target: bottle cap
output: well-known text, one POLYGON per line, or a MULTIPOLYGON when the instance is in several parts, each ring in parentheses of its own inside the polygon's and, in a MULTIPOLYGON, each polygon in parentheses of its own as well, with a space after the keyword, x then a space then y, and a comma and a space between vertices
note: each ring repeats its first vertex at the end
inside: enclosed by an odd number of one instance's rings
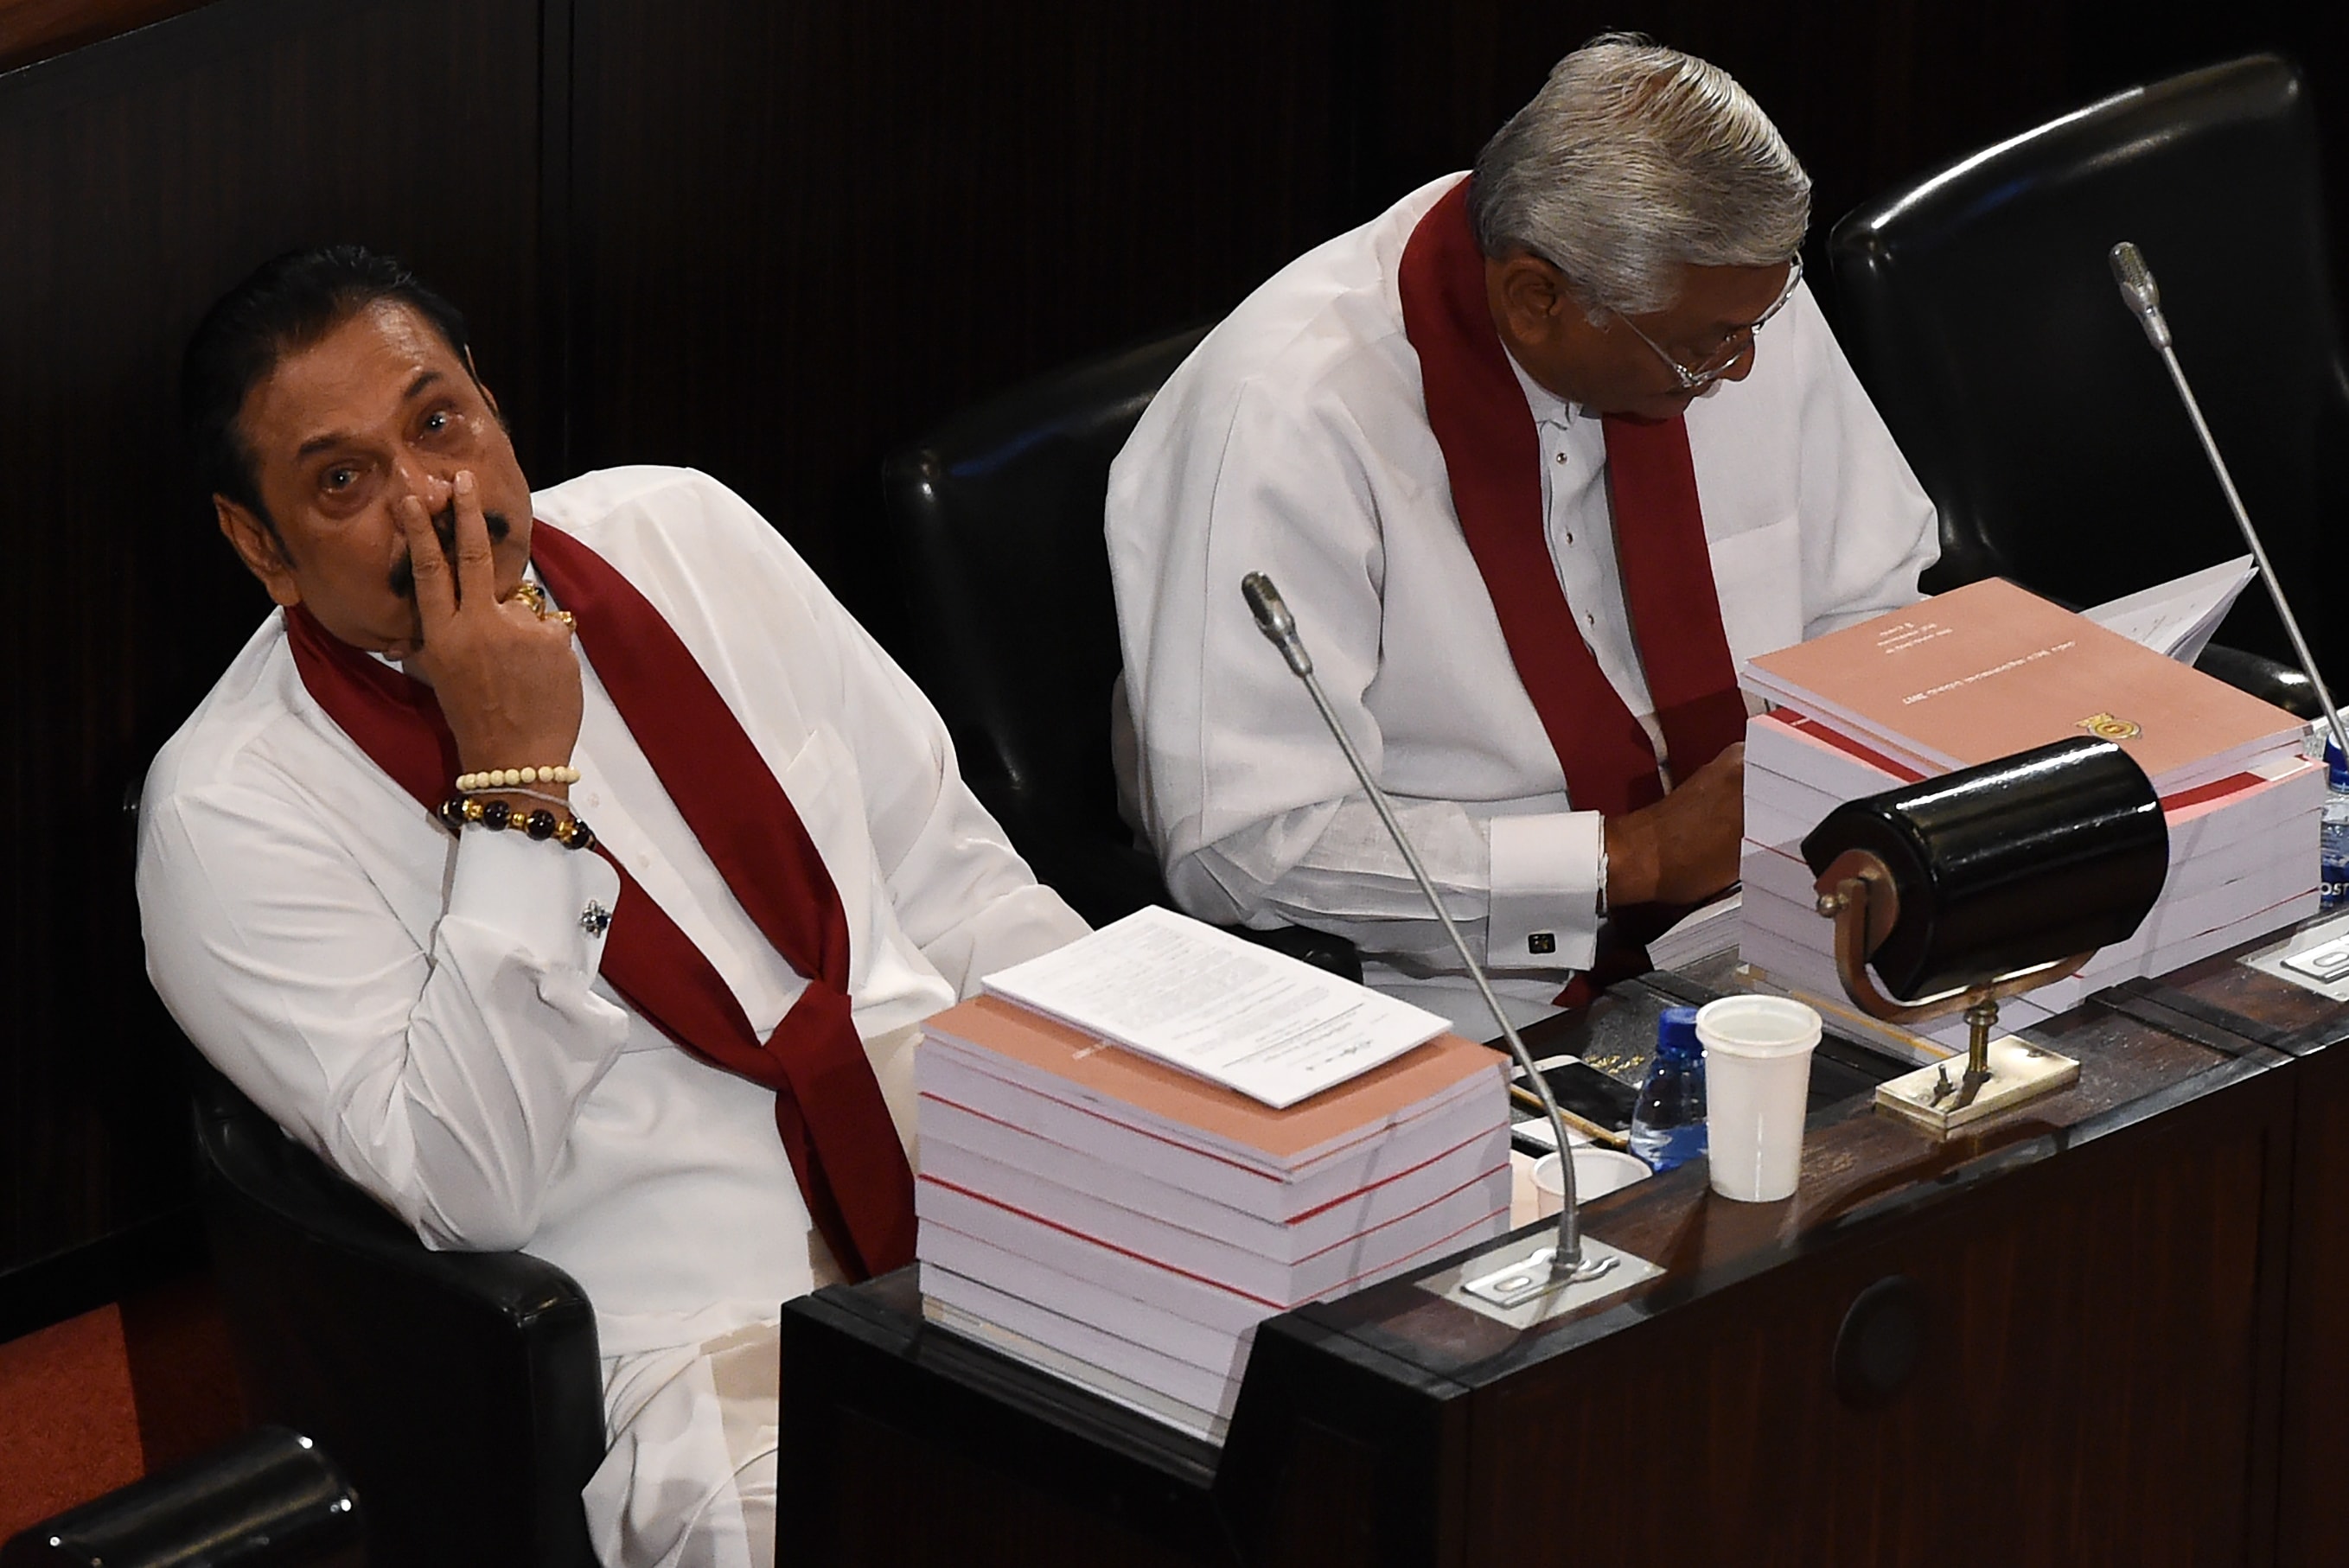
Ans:
POLYGON ((1697 1008, 1679 1006, 1666 1009, 1659 1019, 1657 1057, 1675 1060, 1695 1060, 1702 1056, 1702 1047, 1696 1033, 1697 1008))
POLYGON ((2328 788, 2337 790, 2349 790, 2349 758, 2345 758, 2337 743, 2328 739, 2324 748, 2324 757, 2328 770, 2328 788))

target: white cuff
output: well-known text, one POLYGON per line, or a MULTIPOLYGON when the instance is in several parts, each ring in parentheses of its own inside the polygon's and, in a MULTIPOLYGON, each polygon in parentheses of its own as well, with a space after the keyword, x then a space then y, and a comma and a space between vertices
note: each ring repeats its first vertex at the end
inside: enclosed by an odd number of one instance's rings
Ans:
POLYGON ((1488 820, 1491 892, 1485 962, 1493 969, 1588 969, 1595 958, 1604 820, 1599 812, 1587 811, 1498 817, 1488 820))
POLYGON ((602 931, 590 928, 606 923, 619 895, 618 872, 600 855, 586 850, 573 851, 553 841, 532 841, 523 832, 471 827, 462 831, 451 881, 448 916, 509 935, 518 950, 531 954, 548 967, 574 969, 593 978, 598 972, 605 942, 602 931))

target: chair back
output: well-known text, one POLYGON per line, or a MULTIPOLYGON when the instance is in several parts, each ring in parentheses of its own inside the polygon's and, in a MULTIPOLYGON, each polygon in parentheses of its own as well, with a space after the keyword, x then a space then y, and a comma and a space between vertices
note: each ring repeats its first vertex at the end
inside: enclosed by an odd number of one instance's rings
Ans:
POLYGON ((965 778, 1038 873, 1089 920, 1101 923, 1166 896, 1154 862, 1119 818, 1111 754, 1111 702, 1122 661, 1102 529, 1108 469, 1156 390, 1205 334, 1195 328, 1040 378, 961 412, 884 464, 884 495, 913 626, 904 662, 940 711, 954 738, 965 778))
POLYGON ((398 1221, 291 1140, 231 1084, 210 1073, 195 1093, 202 1205, 218 1285, 251 1414, 303 1430, 334 1456, 366 1503, 368 1560, 378 1567, 475 1563, 592 1568, 579 1491, 605 1454, 600 1364, 592 1306, 561 1269, 522 1253, 431 1253, 398 1221))
MULTIPOLYGON (((2314 639, 2321 603, 2319 542, 2344 512, 2323 467, 2349 429, 2349 407, 2325 248, 2314 120, 2302 78, 2284 59, 2259 55, 2127 91, 1989 149, 1845 217, 1829 242, 1843 339, 1892 432, 1939 509, 1945 556, 1928 585, 1946 587, 1997 573, 2072 604, 2090 604, 2244 552, 2240 535, 2165 369, 2116 288, 2106 253, 2120 240, 2137 242, 2158 281, 2179 357, 2301 620, 2314 639)), ((2291 648, 2261 589, 2251 589, 2220 634, 2235 646, 2289 659, 2291 648)))

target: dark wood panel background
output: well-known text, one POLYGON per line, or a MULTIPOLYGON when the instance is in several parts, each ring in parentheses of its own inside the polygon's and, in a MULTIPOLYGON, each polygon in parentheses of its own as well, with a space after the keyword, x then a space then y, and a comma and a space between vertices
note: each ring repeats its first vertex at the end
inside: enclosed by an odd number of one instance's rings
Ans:
MULTIPOLYGON (((174 418, 178 349, 206 304, 254 263, 295 244, 357 233, 411 254, 479 317, 481 358, 516 388, 517 433, 526 453, 544 453, 540 310, 538 7, 450 0, 236 0, 0 77, 0 463, 10 569, 0 574, 0 636, 5 639, 8 759, 0 807, 11 838, 9 895, 0 927, 0 1268, 25 1265, 186 1207, 189 1161, 173 1030, 143 979, 124 800, 151 749, 201 696, 266 608, 223 552, 206 507, 184 484, 174 418)), ((72 1307, 38 1272, 0 1298, 0 1322, 72 1307)), ((75 1290, 103 1290, 112 1282, 77 1273, 75 1290)))
MULTIPOLYGON (((2329 129, 2335 226, 2349 209, 2349 79, 2339 6, 2101 0, 1807 0, 1804 3, 1367 0, 1010 0, 985 7, 923 0, 218 0, 114 39, 23 66, 62 35, 1 56, 0 136, 0 461, 12 570, 0 576, 10 674, 0 805, 15 850, 0 953, 0 1334, 66 1305, 48 1260, 184 1214, 186 1166, 169 1028, 141 976, 121 799, 145 756, 187 710, 264 611, 181 482, 170 411, 177 348, 204 302, 248 266, 294 242, 345 235, 402 252, 465 306, 535 480, 626 460, 694 463, 759 503, 886 639, 908 637, 871 524, 880 456, 959 405, 1054 365, 1223 310, 1284 259, 1471 155, 1561 52, 1604 26, 1639 26, 1737 71, 1777 119, 1816 176, 1819 226, 1891 182, 2137 79, 2266 46, 2304 60, 2329 129)), ((129 21, 176 8, 125 0, 129 21)))

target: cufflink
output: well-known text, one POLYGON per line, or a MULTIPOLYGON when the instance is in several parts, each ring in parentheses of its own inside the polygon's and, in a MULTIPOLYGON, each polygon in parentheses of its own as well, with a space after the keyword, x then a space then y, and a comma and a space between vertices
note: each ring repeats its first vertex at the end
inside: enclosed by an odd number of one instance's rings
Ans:
POLYGON ((579 918, 580 928, 591 937, 601 937, 607 932, 612 921, 612 912, 599 902, 592 901, 585 905, 579 918))
POLYGON ((1557 941, 1554 934, 1549 932, 1530 933, 1527 940, 1529 952, 1535 955, 1554 955, 1557 950, 1557 941))

